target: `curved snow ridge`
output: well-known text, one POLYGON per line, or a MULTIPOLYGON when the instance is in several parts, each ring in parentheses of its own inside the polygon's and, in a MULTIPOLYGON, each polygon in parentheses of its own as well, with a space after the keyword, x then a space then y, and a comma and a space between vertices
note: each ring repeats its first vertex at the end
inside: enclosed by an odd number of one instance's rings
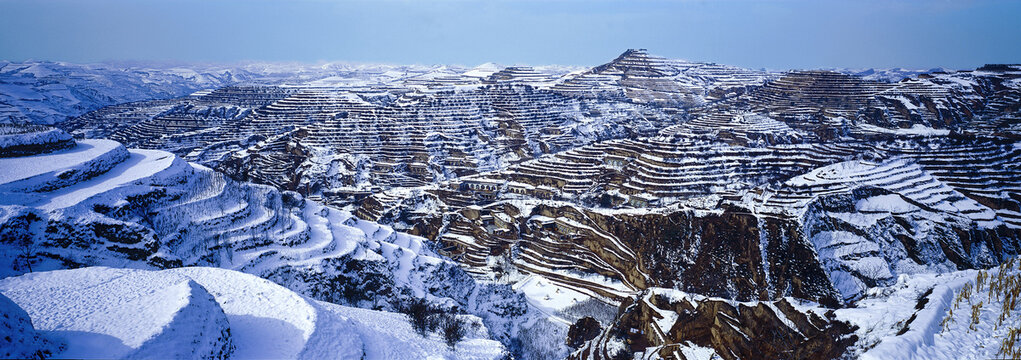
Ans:
MULTIPOLYGON (((74 185, 105 173, 130 157, 130 153, 122 145, 106 149, 99 149, 106 151, 76 164, 35 175, 3 185, 0 189, 3 192, 44 192, 74 185)), ((48 163, 50 159, 43 158, 37 160, 48 163)))
POLYGON ((5 187, 22 188, 48 180, 66 172, 81 169, 99 169, 105 166, 111 167, 124 160, 128 154, 126 148, 118 142, 107 140, 80 140, 76 146, 65 150, 28 156, 5 158, 0 158, 0 168, 5 169, 0 175, 0 183, 5 187))
POLYGON ((227 359, 234 349, 227 319, 222 309, 209 292, 194 281, 189 280, 170 287, 162 292, 172 295, 181 294, 188 294, 188 304, 178 311, 170 324, 166 325, 159 334, 151 338, 129 354, 127 358, 139 359, 184 358, 198 357, 216 359, 227 359))
POLYGON ((235 347, 234 358, 251 359, 280 359, 297 358, 317 327, 317 312, 302 296, 279 285, 253 275, 227 270, 213 268, 191 267, 159 271, 162 273, 174 274, 192 279, 207 289, 221 306, 231 326, 231 333, 235 347))
POLYGON ((230 322, 236 348, 232 358, 249 359, 283 359, 288 358, 311 359, 335 358, 342 359, 414 359, 437 358, 464 359, 496 359, 506 353, 500 342, 488 339, 488 335, 478 318, 472 317, 470 323, 477 323, 479 327, 452 351, 435 333, 425 338, 414 333, 406 316, 401 314, 354 308, 308 299, 282 286, 250 274, 215 268, 191 267, 161 271, 187 276, 206 287, 222 306, 230 322))
POLYGON ((78 204, 85 200, 108 191, 163 173, 176 173, 189 169, 188 163, 168 152, 151 150, 129 150, 130 157, 105 173, 71 187, 65 188, 52 192, 53 196, 44 203, 38 207, 45 210, 52 210, 70 207, 78 204))
POLYGON ((97 267, 36 273, 0 280, 0 291, 26 310, 39 330, 48 331, 50 335, 67 343, 67 347, 57 357, 80 358, 189 358, 197 355, 208 358, 224 358, 230 355, 231 347, 227 320, 220 307, 206 290, 187 277, 151 271, 97 267))
POLYGON ((192 169, 188 163, 168 152, 149 150, 127 150, 122 144, 109 140, 82 140, 76 147, 63 151, 23 157, 0 159, 0 169, 5 169, 0 175, 0 191, 3 195, 3 203, 29 205, 45 210, 52 210, 70 207, 99 194, 149 178, 154 183, 167 183, 177 179, 192 169))

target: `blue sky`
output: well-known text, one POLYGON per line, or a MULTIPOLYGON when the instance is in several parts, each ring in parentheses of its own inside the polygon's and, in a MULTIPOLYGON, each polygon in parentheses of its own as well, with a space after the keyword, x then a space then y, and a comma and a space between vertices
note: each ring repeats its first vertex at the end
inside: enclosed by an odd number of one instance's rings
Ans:
POLYGON ((223 62, 247 61, 341 61, 410 64, 475 64, 490 61, 506 64, 552 64, 595 65, 607 62, 627 48, 646 48, 661 56, 769 69, 844 67, 973 68, 985 63, 1021 63, 1021 1, 967 0, 818 1, 800 0, 766 1, 723 0, 719 1, 505 0, 480 1, 466 0, 415 1, 389 0, 361 1, 298 0, 284 1, 248 0, 0 0, 0 59, 19 61, 28 59, 85 62, 112 60, 145 60, 223 62))

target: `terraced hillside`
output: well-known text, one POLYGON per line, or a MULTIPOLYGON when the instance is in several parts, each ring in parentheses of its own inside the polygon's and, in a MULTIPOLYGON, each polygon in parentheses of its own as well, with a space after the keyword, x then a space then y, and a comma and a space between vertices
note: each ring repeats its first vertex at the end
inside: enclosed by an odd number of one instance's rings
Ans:
MULTIPOLYGON (((608 138, 652 133, 674 117, 654 108, 630 103, 608 103, 567 97, 531 86, 525 85, 477 85, 470 89, 446 92, 391 91, 397 97, 374 97, 355 89, 331 87, 272 88, 268 87, 231 87, 151 109, 152 116, 107 132, 92 126, 76 129, 76 134, 106 136, 138 147, 169 150, 185 158, 218 168, 236 179, 253 181, 341 200, 376 189, 420 186, 464 175, 497 169, 544 154, 608 138), (222 101, 226 95, 240 99, 234 104, 222 101), (328 178, 321 176, 323 172, 340 175, 328 178)), ((70 124, 97 123, 95 118, 109 116, 97 111, 70 124)), ((126 113, 107 110, 120 116, 126 113)))
POLYGON ((700 104, 707 100, 723 94, 727 94, 731 89, 760 84, 773 76, 767 73, 709 63, 699 63, 668 59, 651 55, 644 49, 629 49, 612 61, 577 74, 567 76, 550 89, 573 96, 626 99, 640 103, 651 103, 669 107, 688 107, 700 104))
POLYGON ((424 240, 354 217, 350 213, 310 201, 293 192, 281 192, 270 187, 236 182, 208 168, 190 164, 169 152, 128 149, 111 140, 80 140, 70 147, 57 147, 35 154, 0 158, 0 168, 6 169, 0 181, 0 217, 4 276, 58 269, 100 266, 160 269, 188 266, 214 266, 258 275, 318 300, 372 309, 400 310, 411 299, 424 298, 451 311, 478 314, 490 330, 488 336, 510 345, 527 319, 536 315, 508 285, 478 283, 452 263, 436 255, 424 240))
POLYGON ((749 88, 740 94, 715 101, 692 111, 692 121, 675 128, 672 132, 706 133, 716 126, 722 131, 733 132, 742 137, 759 132, 756 128, 746 129, 728 123, 737 117, 746 118, 749 113, 787 124, 781 132, 788 132, 786 126, 801 131, 800 139, 829 140, 845 136, 868 138, 888 136, 892 134, 945 134, 948 130, 1016 138, 1015 128, 1017 112, 1008 100, 1018 89, 1017 79, 1021 76, 1021 68, 1014 66, 988 66, 972 71, 944 72, 920 75, 893 83, 866 80, 856 76, 829 71, 791 71, 758 87, 749 88))
MULTIPOLYGON (((1014 212, 1019 203, 1017 165, 1021 160, 1016 143, 1000 139, 965 136, 936 138, 904 137, 882 141, 829 144, 813 143, 751 147, 706 142, 676 135, 665 137, 606 141, 543 157, 500 171, 465 177, 422 192, 386 192, 368 197, 356 214, 438 240, 444 247, 441 252, 457 261, 478 278, 521 283, 537 275, 568 293, 612 303, 627 302, 649 288, 672 288, 690 293, 743 301, 773 301, 789 296, 833 306, 855 306, 871 289, 894 285, 900 275, 934 273, 993 266, 1019 254, 1021 237, 1014 212)), ((717 353, 729 344, 713 343, 717 353)))
MULTIPOLYGON (((487 273, 488 254, 525 239, 529 216, 536 215, 536 207, 548 207, 547 198, 584 213, 612 207, 624 212, 599 217, 620 218, 631 215, 625 209, 655 209, 696 208, 717 211, 732 205, 757 217, 797 221, 816 203, 830 195, 851 193, 862 187, 874 187, 906 197, 909 201, 960 220, 962 228, 1016 229, 1013 207, 1017 205, 1015 166, 1019 155, 1012 143, 988 139, 963 138, 942 140, 906 139, 870 144, 856 141, 834 146, 814 143, 753 148, 698 141, 676 136, 670 137, 607 141, 543 157, 501 171, 460 178, 436 189, 403 195, 393 192, 372 195, 357 213, 368 219, 394 221, 399 226, 450 242, 470 265, 484 269, 477 272, 487 273), (407 210, 432 201, 434 211, 460 214, 442 219, 443 226, 429 225, 435 215, 407 210), (994 187, 975 194, 979 185, 994 187), (955 163, 971 166, 946 166, 955 163), (493 238, 480 242, 479 237, 493 238)), ((600 221, 584 220, 581 225, 561 224, 551 220, 550 232, 559 232, 561 239, 580 227, 607 228, 600 221)), ((582 256, 560 254, 567 259, 582 256)), ((622 264, 633 264, 632 258, 622 264)))

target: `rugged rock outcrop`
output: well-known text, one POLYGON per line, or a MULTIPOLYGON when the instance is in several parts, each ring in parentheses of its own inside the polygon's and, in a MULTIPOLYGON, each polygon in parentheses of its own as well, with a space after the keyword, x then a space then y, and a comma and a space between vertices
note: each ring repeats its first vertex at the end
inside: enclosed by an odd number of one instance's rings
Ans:
POLYGON ((570 357, 574 359, 606 359, 629 358, 635 353, 665 358, 684 359, 704 358, 711 353, 728 360, 766 358, 827 359, 839 358, 857 339, 853 334, 855 328, 847 323, 835 319, 832 311, 821 315, 813 312, 801 312, 784 299, 769 302, 737 303, 716 298, 710 298, 664 289, 651 289, 621 304, 621 313, 616 323, 570 357), (701 351, 701 356, 691 356, 701 351))

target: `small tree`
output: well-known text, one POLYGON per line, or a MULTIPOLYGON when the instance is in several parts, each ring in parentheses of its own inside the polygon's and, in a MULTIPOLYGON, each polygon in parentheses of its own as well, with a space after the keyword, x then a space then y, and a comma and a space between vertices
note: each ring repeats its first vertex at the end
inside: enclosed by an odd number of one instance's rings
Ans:
POLYGON ((462 319, 454 315, 447 315, 442 327, 444 339, 447 345, 452 349, 456 348, 456 344, 462 340, 466 334, 466 330, 462 319))
POLYGON ((23 260, 25 265, 30 273, 33 272, 32 267, 32 262, 35 258, 36 245, 32 229, 33 223, 42 220, 37 214, 30 212, 26 214, 11 219, 0 227, 0 243, 9 243, 15 246, 18 250, 18 256, 15 261, 23 260))
POLYGON ((422 299, 415 298, 403 307, 402 312, 408 316, 413 330, 421 336, 425 337, 428 333, 431 327, 435 330, 435 326, 430 326, 430 316, 433 311, 426 301, 422 299))

